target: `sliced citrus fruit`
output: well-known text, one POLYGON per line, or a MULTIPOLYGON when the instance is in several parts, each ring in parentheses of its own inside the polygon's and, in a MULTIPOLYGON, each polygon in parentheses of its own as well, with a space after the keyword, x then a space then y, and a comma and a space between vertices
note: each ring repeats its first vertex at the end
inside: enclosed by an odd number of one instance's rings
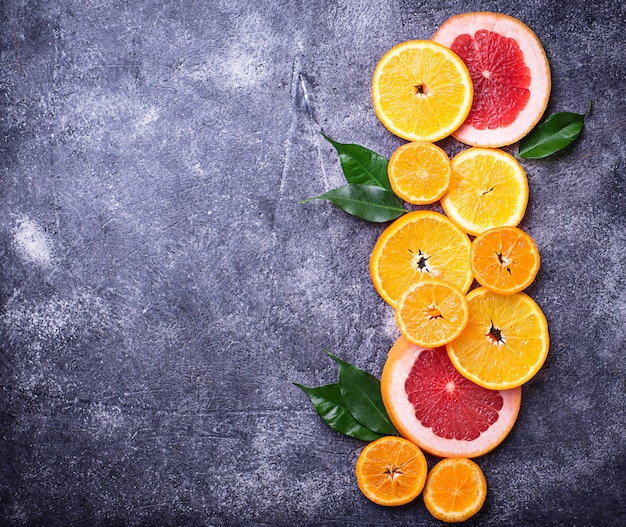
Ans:
POLYGON ((446 191, 449 183, 451 170, 451 162, 445 151, 433 143, 418 141, 405 143, 397 149, 390 158, 388 166, 388 174, 391 186, 395 193, 402 199, 409 203, 420 205, 433 203, 440 199, 446 191))
POLYGON ((370 260, 370 274, 375 288, 385 301, 395 307, 399 297, 413 283, 425 278, 439 278, 456 286, 464 293, 468 291, 473 279, 469 262, 470 242, 469 237, 458 228, 444 215, 433 211, 422 210, 406 213, 385 229, 375 244, 370 260))
POLYGON ((522 167, 513 156, 499 149, 469 148, 456 155, 452 160, 452 172, 448 190, 441 199, 441 205, 450 219, 464 231, 472 235, 477 235, 491 228, 499 226, 517 226, 525 214, 529 193, 527 177, 522 167))
POLYGON ((425 505, 428 510, 435 518, 448 523, 462 522, 475 515, 482 507, 486 499, 487 489, 486 479, 480 467, 472 460, 461 458, 448 458, 440 461, 432 468, 427 477, 423 496, 425 505))
POLYGON ((428 349, 412 344, 402 334, 390 350, 381 375, 381 392, 384 405, 392 422, 401 435, 419 445, 424 451, 439 457, 477 457, 489 452, 502 442, 514 425, 520 408, 521 398, 521 388, 509 390, 490 390, 479 386, 465 378, 454 368, 444 348, 428 349))
POLYGON ((460 58, 446 47, 438 43, 426 40, 411 40, 397 45, 387 52, 379 61, 374 71, 372 85, 372 97, 375 112, 382 123, 390 132, 410 141, 436 141, 448 136, 463 123, 469 112, 472 104, 473 88, 468 69, 460 58))
POLYGON ((465 295, 456 287, 444 281, 433 279, 419 281, 409 287, 398 299, 396 311, 396 321, 401 332, 412 343, 428 348, 434 348, 445 345, 455 339, 465 327, 469 318, 469 310, 465 295))
POLYGON ((540 257, 538 249, 534 241, 527 233, 516 227, 497 227, 484 232, 474 239, 471 249, 470 258, 471 267, 475 278, 480 284, 488 289, 501 294, 513 294, 521 291, 532 283, 538 271, 540 264, 540 257))
POLYGON ((539 306, 527 295, 521 292, 511 295, 501 295, 490 291, 482 286, 470 292, 467 296, 470 314, 467 326, 457 338, 446 346, 451 361, 460 373, 477 384, 490 389, 508 389, 520 386, 532 378, 539 370, 545 361, 549 347, 549 337, 547 321, 539 306))
POLYGON ((458 140, 472 146, 497 147, 508 145, 520 140, 532 129, 542 116, 548 103, 551 87, 550 69, 545 52, 535 33, 518 19, 503 14, 487 12, 478 12, 455 15, 442 24, 432 39, 450 48, 462 58, 469 70, 474 88, 473 106, 465 122, 453 135, 458 140))
POLYGON ((424 455, 418 446, 406 439, 395 436, 385 436, 369 443, 362 451, 357 461, 356 468, 356 477, 360 489, 366 497, 375 503, 386 506, 394 506, 403 505, 412 501, 421 493, 427 476, 427 462, 424 455))

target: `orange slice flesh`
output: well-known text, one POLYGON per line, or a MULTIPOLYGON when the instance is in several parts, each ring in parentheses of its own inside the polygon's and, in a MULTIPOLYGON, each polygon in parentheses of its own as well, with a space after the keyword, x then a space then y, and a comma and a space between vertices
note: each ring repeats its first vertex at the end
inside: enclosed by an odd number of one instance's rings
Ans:
POLYGON ((516 227, 498 227, 487 231, 476 237, 472 243, 470 258, 470 263, 475 279, 483 286, 492 291, 502 294, 513 294, 521 291, 532 283, 540 266, 540 256, 536 244, 528 234, 516 227))
POLYGON ((499 149, 471 148, 458 153, 452 160, 452 173, 448 190, 441 200, 441 204, 448 217, 465 232, 472 235, 477 235, 491 228, 501 226, 517 226, 525 214, 529 192, 527 177, 522 167, 513 156, 499 149))
POLYGON ((457 338, 446 346, 450 359, 458 371, 471 381, 488 389, 502 390, 520 386, 532 378, 539 370, 545 361, 549 347, 549 337, 547 321, 539 306, 527 295, 521 292, 511 295, 501 295, 490 291, 482 286, 470 292, 467 296, 470 314, 467 326, 457 338))
POLYGON ((499 147, 515 143, 528 134, 541 118, 547 106, 551 88, 551 76, 547 57, 538 37, 529 27, 519 20, 507 15, 488 12, 458 14, 444 22, 433 36, 433 40, 450 48, 461 57, 469 69, 474 88, 473 106, 466 122, 452 134, 458 140, 471 146, 499 147))
POLYGON ((388 175, 392 189, 399 197, 409 203, 418 205, 431 204, 440 199, 446 191, 450 180, 451 164, 449 157, 443 149, 432 143, 418 141, 408 143, 399 147, 390 158, 388 166, 388 175))
POLYGON ((446 137, 456 130, 464 121, 471 109, 473 93, 473 87, 468 69, 459 57, 445 46, 428 40, 411 40, 397 45, 387 52, 379 61, 374 71, 372 83, 372 97, 374 109, 382 124, 392 133, 410 141, 437 141, 446 137))
POLYGON ((453 284, 464 293, 468 291, 473 279, 469 263, 470 239, 445 216, 433 211, 421 210, 407 213, 396 220, 384 230, 374 246, 370 259, 370 273, 374 287, 385 301, 395 308, 399 297, 412 284, 423 279, 438 278, 453 284))
POLYGON ((386 436, 369 443, 362 451, 357 461, 356 468, 356 477, 360 489, 366 497, 375 503, 385 506, 396 506, 403 505, 412 501, 421 493, 427 476, 427 461, 420 448, 412 442, 398 436, 386 436))
POLYGON ((477 385, 461 375, 451 363, 445 348, 428 349, 412 344, 402 334, 389 351, 381 377, 381 393, 384 405, 391 421, 402 436, 418 444, 422 450, 438 457, 478 457, 490 452, 504 440, 516 422, 521 402, 521 388, 506 390, 489 390, 477 385))
POLYGON ((428 348, 433 348, 445 345, 455 339, 465 327, 469 318, 469 308, 464 294, 457 287, 439 280, 434 279, 420 281, 414 284, 404 293, 400 297, 397 304, 396 315, 397 323, 401 333, 405 335, 410 342, 428 348))
POLYGON ((423 496, 426 507, 435 518, 448 523, 462 522, 475 515, 482 507, 486 499, 487 489, 486 479, 480 467, 472 460, 460 458, 448 458, 440 461, 433 467, 428 475, 423 496))

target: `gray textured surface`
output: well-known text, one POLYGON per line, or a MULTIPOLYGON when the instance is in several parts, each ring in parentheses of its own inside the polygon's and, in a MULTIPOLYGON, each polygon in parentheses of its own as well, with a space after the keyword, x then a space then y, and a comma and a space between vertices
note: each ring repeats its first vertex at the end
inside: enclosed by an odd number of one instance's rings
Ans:
MULTIPOLYGON (((354 464, 363 444, 328 430, 291 380, 313 385, 334 381, 336 371, 324 348, 379 376, 387 351, 397 335, 392 312, 376 294, 368 278, 368 255, 383 226, 358 221, 322 201, 298 206, 298 200, 339 186, 343 179, 334 150, 317 134, 321 127, 340 141, 361 143, 388 157, 400 143, 377 122, 370 100, 370 80, 375 63, 390 46, 411 38, 428 38, 448 16, 467 10, 498 10, 521 18, 538 33, 552 64, 553 88, 549 111, 582 111, 594 100, 582 139, 564 153, 543 161, 525 161, 532 196, 522 226, 537 240, 543 267, 530 291, 550 321, 552 348, 543 370, 526 386, 519 421, 506 442, 480 461, 491 489, 486 505, 472 526, 626 525, 625 344, 625 222, 626 61, 624 53, 625 9, 621 1, 437 2, 375 1, 335 2, 49 1, 6 0, 0 6, 0 213, 0 524, 11 525, 436 525, 420 502, 393 511, 368 503, 355 485, 354 464)), ((441 143, 451 154, 461 147, 448 139, 441 143)))

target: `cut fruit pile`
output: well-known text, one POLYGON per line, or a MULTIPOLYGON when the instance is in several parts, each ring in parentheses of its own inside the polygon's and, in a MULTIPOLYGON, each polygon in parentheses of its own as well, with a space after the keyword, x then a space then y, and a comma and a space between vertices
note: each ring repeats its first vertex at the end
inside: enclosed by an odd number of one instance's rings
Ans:
POLYGON ((538 304, 523 291, 534 282, 540 263, 539 251, 531 236, 518 227, 524 217, 529 197, 528 177, 518 160, 498 147, 512 144, 528 134, 542 116, 550 94, 550 72, 545 53, 535 34, 524 23, 505 15, 484 12, 455 15, 445 22, 430 40, 413 40, 396 45, 379 60, 372 78, 372 99, 376 116, 390 132, 408 141, 393 153, 387 167, 389 189, 407 203, 422 206, 439 203, 445 214, 422 208, 401 215, 383 231, 373 247, 368 267, 374 288, 394 310, 400 336, 389 351, 381 376, 378 408, 366 397, 368 407, 375 408, 372 427, 345 385, 306 390, 325 422, 349 435, 373 438, 357 460, 356 475, 359 488, 368 499, 380 505, 403 505, 415 499, 422 491, 426 508, 436 518, 446 522, 464 521, 478 512, 485 501, 487 485, 480 467, 471 459, 489 453, 505 439, 516 422, 521 402, 521 386, 535 376, 548 357, 549 337, 547 321, 538 304), (469 146, 451 160, 445 151, 433 143, 451 135, 469 146), (423 452, 442 458, 429 472, 423 452), (390 435, 379 427, 382 409, 385 426, 392 426, 402 437, 390 435))

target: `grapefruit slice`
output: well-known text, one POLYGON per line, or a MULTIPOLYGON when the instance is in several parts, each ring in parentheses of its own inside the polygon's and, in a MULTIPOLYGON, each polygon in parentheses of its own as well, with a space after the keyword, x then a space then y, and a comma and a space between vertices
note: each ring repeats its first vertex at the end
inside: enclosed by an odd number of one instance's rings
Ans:
POLYGON ((507 15, 489 12, 479 12, 455 15, 442 24, 431 39, 453 50, 465 63, 469 70, 474 88, 474 96, 471 110, 463 125, 452 134, 457 140, 472 146, 499 147, 512 144, 524 137, 538 122, 547 106, 551 88, 551 79, 548 61, 544 50, 535 33, 519 20, 507 15))
POLYGON ((521 401, 521 388, 506 390, 491 390, 478 386, 461 375, 452 364, 444 348, 426 349, 409 342, 404 336, 400 336, 389 352, 381 377, 381 391, 384 405, 393 424, 402 436, 414 442, 426 452, 439 457, 459 457, 470 458, 480 456, 490 451, 503 441, 516 421, 521 401))

